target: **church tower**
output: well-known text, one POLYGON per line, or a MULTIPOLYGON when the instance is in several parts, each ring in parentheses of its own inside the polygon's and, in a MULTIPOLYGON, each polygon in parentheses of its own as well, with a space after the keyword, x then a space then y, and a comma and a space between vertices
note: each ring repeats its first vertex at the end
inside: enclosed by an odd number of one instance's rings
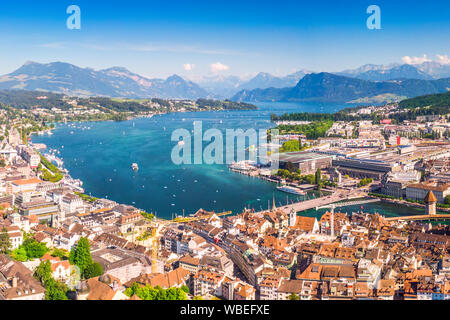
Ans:
POLYGON ((292 208, 289 215, 289 223, 290 227, 294 227, 296 223, 297 215, 296 211, 292 208))
POLYGON ((431 191, 429 191, 424 200, 424 201, 426 205, 426 214, 429 215, 436 215, 436 207, 437 199, 433 192, 431 191))

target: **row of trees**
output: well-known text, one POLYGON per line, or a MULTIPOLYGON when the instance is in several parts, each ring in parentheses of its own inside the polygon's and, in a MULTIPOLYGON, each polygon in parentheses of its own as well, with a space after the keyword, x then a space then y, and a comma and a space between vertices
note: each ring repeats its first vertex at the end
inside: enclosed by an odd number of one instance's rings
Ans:
MULTIPOLYGON (((406 201, 407 202, 420 204, 424 205, 426 203, 422 200, 416 200, 407 198, 405 199, 401 197, 399 198, 392 196, 383 194, 375 193, 369 193, 369 196, 377 197, 383 199, 402 200, 406 201)), ((442 208, 450 208, 450 196, 447 196, 444 203, 437 203, 437 207, 442 208)))
POLYGON ((76 195, 80 197, 83 201, 92 203, 98 200, 98 198, 93 197, 79 192, 75 192, 76 195))
POLYGON ((130 297, 137 295, 140 299, 145 300, 186 300, 189 293, 189 290, 186 285, 181 288, 174 288, 164 289, 158 286, 154 288, 150 285, 144 286, 139 285, 138 283, 134 283, 132 286, 125 290, 125 294, 130 297))
POLYGON ((155 218, 155 215, 151 213, 148 213, 144 211, 141 211, 140 213, 145 219, 152 220, 155 218))
POLYGON ((317 185, 319 189, 323 186, 336 187, 337 185, 336 183, 323 179, 321 170, 317 169, 315 174, 303 175, 301 174, 301 170, 295 168, 295 167, 292 163, 288 162, 285 169, 279 169, 276 174, 277 176, 287 180, 294 181, 301 183, 309 184, 313 185, 317 185))
POLYGON ((321 121, 313 122, 309 124, 299 125, 280 125, 275 128, 279 130, 279 134, 304 134, 307 139, 313 140, 317 139, 321 137, 325 137, 327 132, 332 126, 334 122, 331 120, 327 120, 325 121, 321 121))
POLYGON ((370 184, 374 181, 373 180, 372 178, 363 178, 363 180, 362 178, 358 184, 358 187, 362 187, 370 184))

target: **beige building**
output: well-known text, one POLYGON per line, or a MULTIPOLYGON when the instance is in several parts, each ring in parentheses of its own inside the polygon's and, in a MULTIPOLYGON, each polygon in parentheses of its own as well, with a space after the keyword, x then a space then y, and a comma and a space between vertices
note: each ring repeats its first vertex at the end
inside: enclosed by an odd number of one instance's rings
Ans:
POLYGON ((450 183, 426 182, 422 183, 412 184, 406 187, 406 198, 414 200, 419 200, 423 201, 431 190, 437 199, 438 203, 444 203, 446 195, 450 195, 450 183))

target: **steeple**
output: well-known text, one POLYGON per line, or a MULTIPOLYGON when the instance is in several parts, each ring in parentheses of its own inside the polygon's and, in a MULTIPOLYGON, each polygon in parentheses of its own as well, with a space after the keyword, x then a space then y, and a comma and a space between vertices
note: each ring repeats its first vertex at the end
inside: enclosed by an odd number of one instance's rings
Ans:
POLYGON ((437 199, 436 197, 432 191, 429 191, 424 200, 424 201, 426 205, 426 214, 429 215, 435 215, 436 213, 436 207, 437 199))
POLYGON ((273 203, 272 210, 275 211, 276 211, 277 208, 276 207, 275 197, 273 193, 273 203))
POLYGON ((290 212, 289 219, 289 223, 291 227, 294 227, 296 223, 297 214, 295 210, 292 208, 290 212))
POLYGON ((428 204, 429 203, 435 203, 437 202, 437 198, 436 197, 432 191, 429 191, 424 200, 424 202, 428 204))

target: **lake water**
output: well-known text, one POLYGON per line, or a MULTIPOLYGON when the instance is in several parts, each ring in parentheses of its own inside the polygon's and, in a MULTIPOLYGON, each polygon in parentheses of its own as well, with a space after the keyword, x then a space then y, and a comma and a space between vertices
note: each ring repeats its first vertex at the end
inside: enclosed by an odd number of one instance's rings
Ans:
POLYGON ((150 212, 157 213, 158 217, 169 218, 176 214, 191 214, 201 208, 218 212, 229 211, 237 213, 246 208, 253 208, 258 211, 267 207, 274 197, 277 205, 284 204, 288 201, 298 201, 298 197, 277 191, 275 184, 228 171, 227 165, 176 165, 172 163, 171 153, 177 142, 171 142, 172 131, 182 128, 192 131, 194 121, 202 121, 204 131, 210 128, 216 128, 220 130, 240 128, 266 129, 271 127, 270 113, 280 114, 288 112, 334 112, 348 106, 307 103, 260 103, 258 111, 235 111, 180 113, 169 114, 120 122, 89 122, 69 124, 57 124, 52 136, 33 136, 33 143, 45 143, 49 148, 59 150, 63 160, 72 177, 83 181, 86 193, 96 197, 108 198, 120 203, 129 204, 150 212), (139 163, 139 172, 134 172, 131 168, 132 163, 139 163))

